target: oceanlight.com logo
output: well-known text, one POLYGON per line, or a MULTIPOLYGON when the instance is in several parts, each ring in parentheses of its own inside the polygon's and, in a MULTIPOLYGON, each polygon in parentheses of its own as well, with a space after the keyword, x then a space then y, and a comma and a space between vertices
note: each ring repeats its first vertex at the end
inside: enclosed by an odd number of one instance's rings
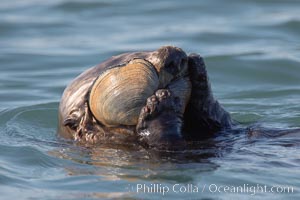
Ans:
POLYGON ((129 189, 132 192, 140 194, 145 193, 150 194, 154 194, 165 195, 169 193, 185 194, 200 193, 205 193, 220 194, 229 193, 244 194, 255 195, 261 193, 284 194, 289 194, 294 193, 294 186, 289 186, 277 185, 271 186, 259 184, 253 184, 231 185, 207 184, 200 185, 190 184, 176 184, 170 185, 157 183, 149 184, 140 184, 130 185, 129 189))
MULTIPOLYGON (((279 186, 281 185, 271 186, 257 184, 255 185, 244 184, 239 186, 230 186, 224 185, 210 184, 208 188, 208 191, 211 193, 243 193, 247 194, 254 195, 258 193, 292 193, 294 192, 294 188, 291 186, 279 186)), ((206 185, 203 186, 206 187, 206 185)))

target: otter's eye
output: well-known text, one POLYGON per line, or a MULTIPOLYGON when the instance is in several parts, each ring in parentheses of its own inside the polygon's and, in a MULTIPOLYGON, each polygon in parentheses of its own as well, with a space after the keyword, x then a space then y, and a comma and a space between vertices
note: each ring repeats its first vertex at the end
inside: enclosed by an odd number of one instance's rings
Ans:
POLYGON ((180 64, 180 68, 183 69, 184 69, 187 64, 187 59, 182 59, 180 64))
POLYGON ((169 73, 174 75, 178 73, 178 69, 174 62, 172 62, 168 64, 165 68, 166 71, 169 72, 169 73))

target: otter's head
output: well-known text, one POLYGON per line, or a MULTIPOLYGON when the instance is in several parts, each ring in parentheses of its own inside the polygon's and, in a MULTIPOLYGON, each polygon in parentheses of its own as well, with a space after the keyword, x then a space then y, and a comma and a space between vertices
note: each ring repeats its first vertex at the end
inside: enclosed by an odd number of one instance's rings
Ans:
POLYGON ((185 52, 181 49, 177 47, 169 46, 165 46, 161 47, 157 50, 151 53, 147 58, 155 67, 159 75, 159 88, 164 88, 174 80, 180 77, 186 76, 188 72, 188 58, 185 52))
POLYGON ((137 136, 143 141, 150 144, 170 142, 181 138, 182 121, 182 117, 189 99, 191 91, 191 85, 188 76, 188 68, 187 55, 178 47, 164 46, 153 52, 148 52, 137 58, 135 57, 123 64, 107 68, 95 81, 91 89, 89 99, 89 107, 94 117, 102 124, 108 127, 129 126, 136 127, 137 136), (155 102, 157 107, 153 107, 155 102))

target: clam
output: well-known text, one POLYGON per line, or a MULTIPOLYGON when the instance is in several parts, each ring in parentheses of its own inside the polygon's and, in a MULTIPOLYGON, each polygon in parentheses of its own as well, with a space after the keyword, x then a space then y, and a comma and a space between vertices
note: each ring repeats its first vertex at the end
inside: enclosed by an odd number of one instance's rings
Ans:
POLYGON ((132 125, 136 125, 141 108, 145 105, 146 99, 154 93, 158 89, 159 79, 156 69, 150 62, 142 59, 134 59, 126 64, 110 68, 104 71, 95 81, 91 89, 89 99, 89 106, 92 113, 98 121, 107 126, 132 125))

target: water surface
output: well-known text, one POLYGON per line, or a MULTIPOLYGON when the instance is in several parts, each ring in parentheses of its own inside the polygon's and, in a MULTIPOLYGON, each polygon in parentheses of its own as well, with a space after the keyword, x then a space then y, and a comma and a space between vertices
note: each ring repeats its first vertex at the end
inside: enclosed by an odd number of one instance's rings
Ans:
POLYGON ((58 104, 63 90, 69 82, 83 71, 111 56, 124 52, 156 49, 160 46, 169 44, 181 47, 186 51, 200 53, 205 59, 215 95, 236 120, 242 123, 244 127, 254 123, 270 128, 287 129, 300 127, 300 18, 299 14, 300 2, 293 0, 259 0, 163 1, 147 1, 128 0, 124 1, 66 0, 39 1, 35 0, 17 1, 3 0, 0 5, 0 186, 1 199, 158 199, 162 198, 171 199, 300 199, 300 161, 299 150, 300 140, 298 134, 273 138, 248 138, 242 130, 226 134, 221 137, 199 143, 197 148, 179 152, 150 152, 137 147, 100 146, 96 148, 79 147, 71 142, 60 139, 56 134, 58 104), (276 185, 293 187, 293 193, 254 193, 210 192, 207 187, 214 184, 220 186, 265 185, 269 188, 276 185), (171 188, 176 184, 184 186, 191 184, 199 187, 199 192, 166 193, 163 197, 162 193, 136 193, 137 184, 158 184, 171 188))

